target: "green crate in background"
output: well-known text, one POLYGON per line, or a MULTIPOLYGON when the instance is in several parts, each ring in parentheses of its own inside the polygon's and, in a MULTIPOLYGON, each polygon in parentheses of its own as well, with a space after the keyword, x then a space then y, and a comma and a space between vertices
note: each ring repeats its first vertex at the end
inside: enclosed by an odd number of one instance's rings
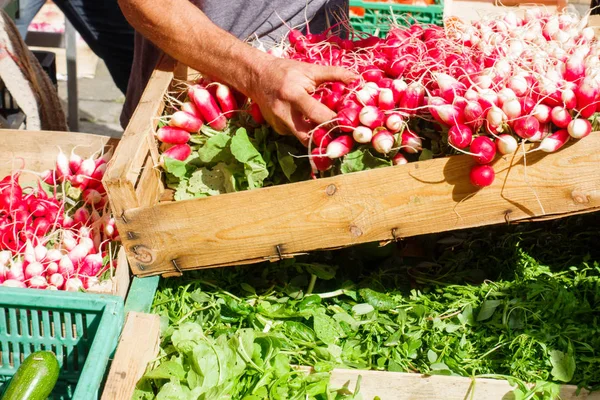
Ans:
POLYGON ((350 24, 355 31, 364 32, 381 37, 385 37, 389 30, 390 24, 394 22, 400 25, 410 25, 415 23, 428 24, 443 25, 444 0, 435 0, 435 4, 425 6, 409 5, 387 2, 375 2, 356 0, 350 0, 350 24), (356 7, 364 9, 364 16, 357 16, 351 9, 356 7))
POLYGON ((0 288, 0 397, 23 360, 34 351, 47 350, 55 353, 61 367, 58 382, 49 400, 92 400, 98 398, 108 362, 116 347, 124 319, 123 304, 122 298, 115 296, 31 289, 9 288, 0 288))

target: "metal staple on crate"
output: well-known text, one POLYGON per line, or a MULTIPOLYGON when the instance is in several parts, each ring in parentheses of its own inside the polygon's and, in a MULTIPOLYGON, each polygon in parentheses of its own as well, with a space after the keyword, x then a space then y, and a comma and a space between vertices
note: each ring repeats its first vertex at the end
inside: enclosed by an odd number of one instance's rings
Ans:
POLYGON ((396 233, 397 232, 397 228, 392 228, 391 232, 392 236, 394 242, 397 242, 399 240, 396 233))
POLYGON ((278 256, 280 261, 283 261, 283 258, 280 245, 276 245, 276 248, 278 256))
POLYGON ((182 275, 183 273, 181 269, 179 267, 175 259, 172 259, 171 261, 173 265, 178 272, 178 273, 182 275))

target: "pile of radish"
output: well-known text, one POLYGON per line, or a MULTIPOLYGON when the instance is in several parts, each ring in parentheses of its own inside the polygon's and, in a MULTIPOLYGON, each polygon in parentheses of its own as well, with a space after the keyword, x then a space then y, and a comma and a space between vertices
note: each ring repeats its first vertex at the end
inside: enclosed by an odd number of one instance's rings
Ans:
MULTIPOLYGON (((425 133, 432 130, 437 141, 435 157, 462 153, 471 155, 475 161, 470 173, 471 183, 479 188, 491 185, 496 177, 492 165, 498 154, 515 153, 524 142, 539 143, 532 151, 555 152, 569 140, 583 138, 591 133, 595 114, 600 108, 600 50, 592 28, 587 27, 587 17, 581 18, 568 14, 550 14, 539 8, 529 8, 522 18, 511 12, 473 23, 467 23, 456 19, 446 21, 446 27, 416 25, 392 28, 386 38, 367 36, 354 41, 327 34, 303 34, 295 30, 289 31, 289 43, 269 50, 272 55, 320 65, 342 66, 360 74, 361 79, 347 85, 339 82, 329 82, 319 86, 312 96, 337 113, 337 118, 326 125, 314 127, 309 148, 311 163, 315 171, 328 171, 341 158, 360 146, 370 146, 376 156, 392 160, 394 164, 404 164, 423 149, 425 133)), ((205 122, 214 130, 224 129, 241 104, 258 123, 265 123, 257 106, 221 84, 203 80, 188 88, 188 100, 169 119, 169 125, 158 130, 156 138, 170 146, 162 155, 183 161, 190 155, 191 149, 187 143, 191 133, 197 133, 205 122)))
POLYGON ((83 159, 74 152, 68 158, 62 151, 57 158, 56 169, 40 173, 40 180, 35 187, 23 187, 18 183, 22 172, 18 171, 0 180, 0 282, 1 286, 76 291, 88 289, 100 284, 100 278, 110 269, 117 265, 114 256, 116 249, 114 242, 119 240, 114 220, 108 209, 107 195, 102 185, 101 180, 112 153, 108 152, 99 156, 83 159))

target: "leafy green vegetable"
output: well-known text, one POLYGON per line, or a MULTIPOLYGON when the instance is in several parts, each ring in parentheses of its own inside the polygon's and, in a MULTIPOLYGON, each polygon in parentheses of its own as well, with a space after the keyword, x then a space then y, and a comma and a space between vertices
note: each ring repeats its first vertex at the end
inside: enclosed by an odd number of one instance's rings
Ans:
POLYGON ((136 399, 152 399, 167 395, 192 396, 204 390, 204 373, 214 386, 196 398, 217 398, 227 390, 232 399, 311 398, 318 399, 345 398, 328 383, 328 371, 338 367, 510 379, 515 399, 556 399, 559 383, 571 383, 590 390, 600 389, 600 246, 600 213, 545 223, 499 227, 448 234, 431 235, 412 241, 425 249, 431 257, 403 256, 402 244, 391 244, 393 251, 366 254, 361 247, 319 253, 274 263, 191 272, 176 280, 162 280, 152 308, 164 322, 160 359, 138 385, 136 399), (313 366, 317 374, 312 376, 292 370, 290 364, 313 366), (207 359, 200 364, 194 360, 194 353, 207 359), (229 365, 227 372, 220 373, 220 362, 229 365))
POLYGON ((347 173, 356 172, 364 170, 378 168, 392 165, 391 161, 375 157, 367 146, 363 146, 346 155, 341 165, 341 173, 347 173))

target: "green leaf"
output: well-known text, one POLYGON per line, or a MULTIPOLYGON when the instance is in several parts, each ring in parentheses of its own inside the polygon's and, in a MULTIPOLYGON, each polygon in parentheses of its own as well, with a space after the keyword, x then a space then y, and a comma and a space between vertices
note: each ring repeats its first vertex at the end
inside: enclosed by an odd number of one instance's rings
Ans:
POLYGON ((317 278, 325 280, 330 280, 334 278, 336 273, 336 268, 332 266, 323 264, 314 263, 306 265, 306 269, 309 273, 317 276, 317 278))
POLYGON ((430 349, 427 353, 427 357, 430 363, 432 363, 432 364, 436 362, 438 358, 438 356, 434 351, 430 349))
POLYGON ((168 157, 164 157, 164 168, 166 172, 171 174, 180 179, 184 177, 187 173, 187 162, 178 160, 168 157))
POLYGON ((185 380, 186 374, 183 366, 179 363, 175 361, 165 361, 156 368, 150 371, 144 375, 144 378, 155 379, 164 379, 171 380, 169 379, 174 378, 180 381, 185 380))
POLYGON ((315 314, 313 317, 314 330, 317 337, 326 344, 335 344, 335 342, 343 336, 343 331, 337 322, 332 318, 324 314, 315 314))
POLYGON ((284 143, 279 142, 275 142, 276 147, 277 151, 277 159, 280 166, 284 174, 290 182, 294 179, 292 177, 297 168, 296 164, 295 159, 292 155, 296 155, 295 148, 284 143))
POLYGON ((576 367, 575 359, 571 354, 565 353, 558 350, 553 350, 549 352, 550 357, 550 361, 553 367, 551 373, 554 378, 560 381, 565 382, 569 382, 572 380, 576 367))
POLYGON ((171 381, 164 385, 160 390, 156 397, 156 400, 187 400, 191 398, 191 392, 188 388, 177 382, 171 381))
POLYGON ((426 148, 423 148, 419 156, 419 161, 423 161, 432 159, 433 158, 433 154, 432 151, 426 148))
POLYGON ((196 195, 204 195, 211 196, 226 192, 224 184, 224 173, 220 170, 210 170, 207 168, 201 168, 193 172, 189 180, 187 191, 196 195))
POLYGON ((349 173, 383 167, 392 165, 391 161, 376 157, 370 152, 368 147, 365 146, 351 152, 345 156, 341 166, 341 173, 349 173))
POLYGON ((396 307, 396 302, 389 296, 387 294, 378 292, 369 288, 359 289, 359 294, 365 301, 376 309, 384 311, 392 309, 396 307))
POLYGON ((374 311, 374 307, 370 304, 366 303, 361 303, 354 305, 352 308, 353 313, 356 315, 364 315, 374 311))
POLYGON ((262 187, 264 181, 269 175, 264 159, 249 138, 245 129, 241 128, 236 131, 235 135, 231 140, 231 151, 236 160, 244 164, 244 169, 249 189, 252 189, 262 187))
POLYGON ((501 300, 485 300, 482 304, 478 313, 476 321, 480 322, 489 319, 494 313, 496 309, 502 302, 501 300))
POLYGON ((230 142, 232 138, 228 135, 220 131, 219 133, 209 138, 203 146, 198 151, 199 159, 201 162, 206 164, 222 162, 229 162, 233 159, 229 148, 230 142))

